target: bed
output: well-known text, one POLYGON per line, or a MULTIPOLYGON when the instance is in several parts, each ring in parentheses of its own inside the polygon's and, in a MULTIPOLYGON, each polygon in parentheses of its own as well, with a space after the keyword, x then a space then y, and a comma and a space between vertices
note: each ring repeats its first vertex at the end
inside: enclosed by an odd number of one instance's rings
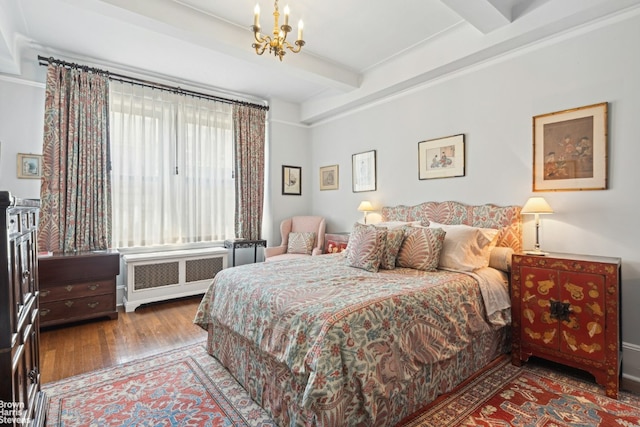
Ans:
POLYGON ((282 426, 335 426, 358 425, 394 426, 480 369, 501 353, 508 351, 510 315, 507 274, 511 252, 521 250, 520 206, 470 206, 455 202, 426 202, 415 206, 384 207, 382 211, 382 224, 376 227, 355 225, 346 252, 271 263, 250 264, 224 270, 217 275, 201 302, 194 322, 208 331, 207 350, 223 364, 258 403, 282 426), (425 248, 412 243, 427 235, 442 246, 436 264, 444 259, 446 252, 455 258, 458 250, 447 237, 470 230, 495 230, 495 235, 478 256, 486 258, 486 265, 472 270, 441 265, 434 271, 412 264, 425 248), (368 253, 361 239, 367 233, 386 237, 377 243, 390 247, 398 229, 404 237, 393 265, 369 269, 353 265, 357 253, 368 253))

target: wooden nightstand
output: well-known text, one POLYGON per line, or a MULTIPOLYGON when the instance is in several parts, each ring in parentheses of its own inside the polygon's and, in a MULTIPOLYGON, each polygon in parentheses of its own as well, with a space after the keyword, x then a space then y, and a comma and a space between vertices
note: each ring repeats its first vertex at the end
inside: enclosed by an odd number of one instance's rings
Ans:
POLYGON ((519 366, 532 355, 587 371, 594 375, 596 382, 605 387, 607 396, 618 399, 620 368, 622 357, 620 353, 620 280, 621 260, 617 258, 552 253, 545 256, 514 254, 512 261, 511 290, 513 339, 512 352, 512 364, 519 366))
POLYGON ((119 273, 120 265, 120 254, 116 251, 100 251, 96 252, 86 252, 75 254, 44 256, 38 258, 40 281, 40 327, 64 324, 76 321, 105 316, 115 320, 118 316, 116 305, 116 277, 119 273))

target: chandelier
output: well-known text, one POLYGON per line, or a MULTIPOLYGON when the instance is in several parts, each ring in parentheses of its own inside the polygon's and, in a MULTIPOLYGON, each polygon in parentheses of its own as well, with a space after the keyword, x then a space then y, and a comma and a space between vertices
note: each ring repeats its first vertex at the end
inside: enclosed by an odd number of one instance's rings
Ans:
POLYGON ((305 44, 302 38, 303 30, 303 23, 301 19, 298 23, 298 36, 295 42, 295 47, 285 40, 292 28, 289 24, 289 8, 287 5, 284 10, 284 24, 279 27, 279 17, 278 0, 275 0, 274 7, 275 9, 273 14, 274 18, 273 36, 265 35, 260 34, 260 26, 259 21, 260 9, 257 3, 254 12, 254 23, 251 27, 255 37, 255 41, 252 45, 258 55, 262 55, 267 49, 282 61, 283 57, 286 53, 285 49, 289 49, 292 53, 298 53, 305 44))

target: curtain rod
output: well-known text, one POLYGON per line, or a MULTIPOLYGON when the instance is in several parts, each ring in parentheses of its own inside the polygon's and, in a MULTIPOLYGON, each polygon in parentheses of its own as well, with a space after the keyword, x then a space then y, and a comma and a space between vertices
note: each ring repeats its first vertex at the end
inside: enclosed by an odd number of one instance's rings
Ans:
POLYGON ((63 66, 67 68, 82 69, 82 70, 105 75, 111 80, 138 85, 155 89, 158 89, 180 94, 232 104, 247 106, 269 111, 269 106, 242 101, 235 100, 217 96, 205 94, 178 87, 155 82, 115 73, 109 71, 56 59, 52 57, 49 58, 38 55, 39 65, 46 66, 52 63, 63 66))

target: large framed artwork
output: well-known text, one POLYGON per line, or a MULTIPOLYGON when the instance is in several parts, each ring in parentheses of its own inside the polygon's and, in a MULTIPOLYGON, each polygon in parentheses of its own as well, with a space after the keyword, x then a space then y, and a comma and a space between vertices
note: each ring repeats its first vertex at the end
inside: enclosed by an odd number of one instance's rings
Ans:
POLYGON ((37 179, 41 178, 42 174, 42 155, 31 154, 17 153, 17 177, 25 179, 37 179))
POLYGON ((282 165, 282 195, 301 195, 301 167, 282 165))
POLYGON ((607 188, 607 102, 540 115, 533 117, 533 191, 603 190, 607 188))
POLYGON ((465 176, 465 159, 464 134, 459 134, 440 138, 418 142, 418 154, 419 180, 450 177, 465 176))
POLYGON ((376 150, 372 150, 366 152, 358 153, 352 155, 352 186, 353 192, 359 192, 376 191, 376 150))
POLYGON ((320 190, 337 190, 339 187, 339 173, 338 165, 333 165, 329 166, 325 166, 320 168, 320 190))

